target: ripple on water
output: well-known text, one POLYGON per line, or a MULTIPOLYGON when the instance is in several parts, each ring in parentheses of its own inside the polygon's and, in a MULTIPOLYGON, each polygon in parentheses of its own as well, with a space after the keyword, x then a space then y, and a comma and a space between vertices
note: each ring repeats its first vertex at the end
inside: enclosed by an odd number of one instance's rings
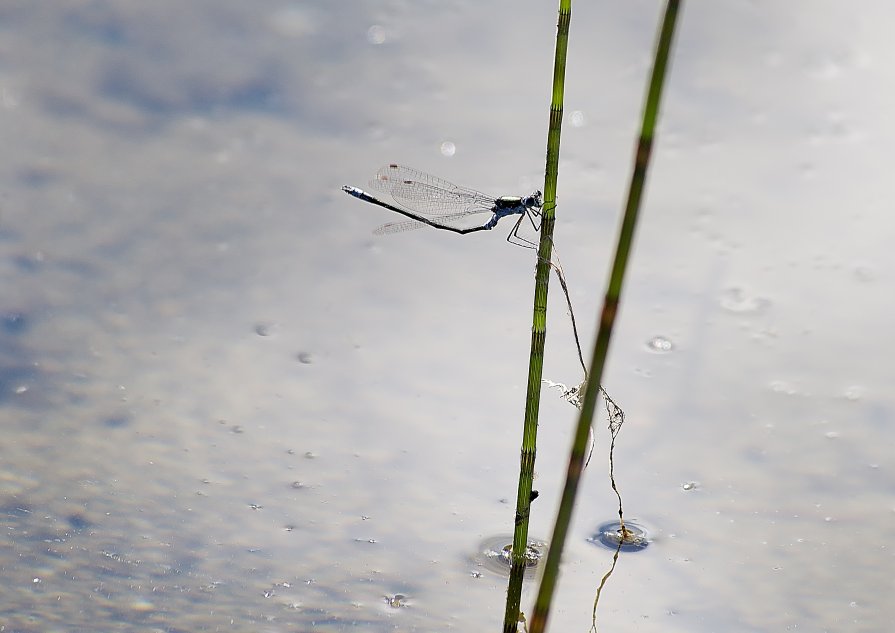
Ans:
POLYGON ((633 521, 628 520, 624 521, 625 531, 624 537, 620 523, 617 519, 602 523, 587 541, 593 544, 603 546, 613 550, 619 549, 624 552, 635 552, 644 550, 650 543, 648 532, 644 527, 633 521))
MULTIPOLYGON (((498 535, 487 538, 481 542, 472 561, 478 566, 505 577, 509 576, 511 565, 511 558, 513 535, 498 535)), ((533 577, 537 568, 547 551, 547 543, 537 539, 529 538, 527 547, 525 577, 529 578, 533 577)))

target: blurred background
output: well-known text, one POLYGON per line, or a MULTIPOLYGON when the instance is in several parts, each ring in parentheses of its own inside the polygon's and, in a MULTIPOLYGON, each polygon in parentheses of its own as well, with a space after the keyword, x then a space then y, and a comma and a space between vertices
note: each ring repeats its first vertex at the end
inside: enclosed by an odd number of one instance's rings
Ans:
MULTIPOLYGON (((511 223, 465 237, 430 229, 378 238, 371 231, 395 216, 342 194, 343 183, 363 187, 381 164, 403 163, 494 195, 523 195, 542 187, 557 5, 549 2, 267 1, 11 2, 0 6, 0 343, 0 570, 0 629, 8 631, 93 631, 494 630, 501 624, 506 580, 482 562, 481 543, 512 530, 530 337, 534 254, 503 241, 511 223)), ((895 9, 883 2, 821 7, 804 1, 686 3, 679 26, 636 247, 604 385, 628 416, 616 445, 615 472, 627 515, 648 529, 652 542, 644 552, 623 554, 600 600, 600 624, 606 631, 882 631, 894 620, 891 539, 895 533, 891 368, 895 221, 889 170, 895 9)), ((627 183, 661 3, 575 3, 572 18, 555 237, 585 347, 592 339, 627 183)), ((551 617, 554 630, 588 630, 596 589, 613 553, 586 540, 617 511, 608 480, 608 434, 601 419, 551 617)), ((549 539, 577 411, 548 388, 542 400, 532 537, 549 539)), ((572 385, 581 379, 565 302, 552 284, 544 378, 572 385)))

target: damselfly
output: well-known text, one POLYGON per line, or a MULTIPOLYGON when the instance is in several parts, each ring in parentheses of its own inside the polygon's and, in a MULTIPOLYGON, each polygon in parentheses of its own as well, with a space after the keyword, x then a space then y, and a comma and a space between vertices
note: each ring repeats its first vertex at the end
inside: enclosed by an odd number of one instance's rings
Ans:
POLYGON ((393 233, 419 228, 424 225, 461 234, 492 229, 503 216, 520 215, 507 239, 510 243, 532 244, 517 234, 523 218, 528 217, 534 227, 541 212, 542 195, 539 190, 526 197, 514 196, 493 197, 471 189, 453 184, 445 180, 409 167, 391 164, 380 169, 370 183, 371 187, 391 198, 389 202, 382 200, 356 187, 346 185, 341 188, 350 195, 408 217, 409 221, 386 224, 375 230, 377 234, 393 233), (491 217, 483 224, 475 222, 475 215, 488 213, 491 217))

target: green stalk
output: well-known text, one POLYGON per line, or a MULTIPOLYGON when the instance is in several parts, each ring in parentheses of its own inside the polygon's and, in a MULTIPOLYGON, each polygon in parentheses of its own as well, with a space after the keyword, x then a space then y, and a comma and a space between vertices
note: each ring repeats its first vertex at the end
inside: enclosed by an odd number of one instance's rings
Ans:
POLYGON ((572 0, 560 0, 556 40, 553 85, 548 134, 544 199, 535 285, 530 358, 516 509, 511 568, 503 629, 505 633, 517 632, 522 584, 525 569, 532 487, 535 460, 539 405, 542 386, 543 361, 546 332, 546 311, 552 249, 563 105, 565 71, 572 0))
POLYGON ((621 296, 624 276, 632 244, 649 162, 670 50, 681 0, 668 0, 656 50, 652 74, 643 114, 642 126, 624 215, 619 235, 609 283, 605 296, 591 362, 588 382, 569 460, 567 475, 539 590, 529 623, 531 633, 541 633, 545 630, 558 573, 559 564, 570 522, 587 448, 588 432, 590 428, 600 387, 611 335, 621 296))

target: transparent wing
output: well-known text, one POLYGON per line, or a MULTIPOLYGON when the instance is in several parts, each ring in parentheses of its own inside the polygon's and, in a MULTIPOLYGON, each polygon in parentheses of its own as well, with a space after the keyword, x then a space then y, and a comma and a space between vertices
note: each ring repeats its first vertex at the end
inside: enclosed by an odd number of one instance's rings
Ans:
MULTIPOLYGON (((398 222, 388 223, 378 227, 372 233, 379 235, 393 234, 403 232, 414 230, 427 226, 425 223, 413 220, 407 220, 398 222)), ((464 212, 462 213, 437 215, 431 214, 426 214, 437 218, 437 224, 445 226, 452 226, 460 228, 469 224, 469 222, 463 222, 464 219, 468 218, 478 212, 464 212)), ((487 211, 492 212, 489 208, 487 211)))
POLYGON ((378 235, 383 235, 399 233, 419 229, 428 226, 424 223, 412 220, 408 220, 408 221, 389 223, 380 226, 373 231, 373 234, 378 235))
POLYGON ((371 187, 389 195, 397 206, 416 214, 436 218, 441 222, 449 216, 454 219, 477 213, 491 213, 496 199, 474 190, 456 185, 440 178, 415 169, 399 165, 391 164, 380 169, 371 182, 371 187))

